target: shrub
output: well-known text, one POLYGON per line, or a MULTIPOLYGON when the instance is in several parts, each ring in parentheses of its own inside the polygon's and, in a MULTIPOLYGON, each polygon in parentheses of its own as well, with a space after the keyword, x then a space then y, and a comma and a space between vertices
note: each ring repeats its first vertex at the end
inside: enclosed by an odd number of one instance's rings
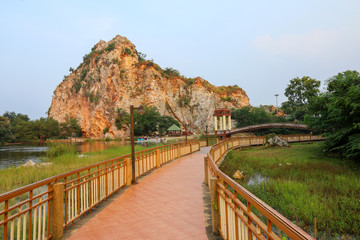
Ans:
POLYGON ((115 42, 111 42, 113 43, 109 43, 109 44, 106 48, 105 50, 109 52, 114 50, 115 48, 115 42))
POLYGON ((180 74, 178 70, 171 68, 165 68, 164 73, 170 76, 180 76, 180 74))
POLYGON ((131 55, 132 53, 132 51, 128 48, 126 47, 124 51, 124 55, 131 55))
POLYGON ((46 145, 50 148, 49 149, 47 152, 47 158, 52 159, 58 156, 66 154, 76 154, 76 152, 75 145, 70 143, 58 143, 54 142, 56 143, 49 143, 46 145))
POLYGON ((146 61, 146 54, 145 54, 141 52, 137 52, 136 50, 136 55, 137 53, 139 63, 141 63, 145 61, 146 61))
POLYGON ((81 88, 81 82, 79 81, 75 81, 72 87, 75 91, 77 94, 81 88))

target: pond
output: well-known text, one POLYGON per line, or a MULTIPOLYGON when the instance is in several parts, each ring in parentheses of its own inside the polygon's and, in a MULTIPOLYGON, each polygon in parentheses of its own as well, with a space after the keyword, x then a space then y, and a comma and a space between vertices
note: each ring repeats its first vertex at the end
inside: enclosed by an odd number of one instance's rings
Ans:
MULTIPOLYGON (((19 145, 12 145, 0 146, 0 169, 8 167, 21 165, 25 163, 30 160, 34 162, 39 162, 41 158, 46 157, 46 152, 48 151, 48 147, 44 144, 23 144, 19 145)), ((111 147, 124 146, 130 146, 130 142, 120 141, 94 141, 96 142, 78 143, 74 143, 79 154, 82 154, 88 152, 102 151, 111 147)))

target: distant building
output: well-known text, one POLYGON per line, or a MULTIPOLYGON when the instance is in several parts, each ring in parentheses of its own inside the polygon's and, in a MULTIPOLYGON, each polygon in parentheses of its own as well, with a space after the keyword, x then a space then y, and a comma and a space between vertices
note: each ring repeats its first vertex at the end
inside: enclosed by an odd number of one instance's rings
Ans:
POLYGON ((172 126, 167 129, 167 131, 168 135, 175 136, 180 136, 182 132, 182 131, 177 125, 173 124, 172 126))

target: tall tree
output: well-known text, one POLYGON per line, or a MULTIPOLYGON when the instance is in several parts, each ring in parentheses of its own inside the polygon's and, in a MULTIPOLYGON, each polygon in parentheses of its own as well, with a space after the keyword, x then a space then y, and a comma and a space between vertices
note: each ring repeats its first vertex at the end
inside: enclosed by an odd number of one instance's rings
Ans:
POLYGON ((308 107, 309 101, 311 98, 317 96, 319 93, 320 82, 307 76, 305 76, 300 79, 298 77, 291 80, 289 84, 285 90, 285 96, 289 99, 282 104, 282 108, 286 114, 290 115, 294 119, 301 121, 303 121, 308 107))
POLYGON ((312 99, 309 106, 309 114, 305 116, 305 121, 310 127, 319 131, 324 132, 323 136, 326 136, 325 145, 329 151, 338 152, 350 158, 360 158, 360 74, 356 71, 346 71, 331 78, 327 81, 327 91, 312 99))
POLYGON ((180 123, 172 117, 170 116, 162 116, 159 118, 158 125, 158 130, 160 134, 164 134, 167 130, 170 127, 174 124, 179 127, 180 127, 180 123))
MULTIPOLYGON (((134 127, 134 134, 139 136, 140 135, 149 135, 155 132, 155 131, 159 131, 159 133, 163 133, 173 124, 180 126, 179 122, 173 118, 169 116, 161 116, 156 107, 149 107, 145 106, 144 108, 145 112, 141 114, 136 111, 134 113, 134 122, 136 123, 134 127)), ((130 120, 131 122, 130 115, 124 109, 120 108, 117 111, 117 116, 115 122, 116 126, 119 130, 126 128, 130 129, 131 125, 130 120)))
POLYGON ((67 117, 65 122, 61 123, 60 124, 61 137, 67 137, 71 136, 76 137, 81 137, 82 135, 82 130, 76 118, 68 117, 67 117))
POLYGON ((273 120, 273 116, 265 111, 264 108, 258 107, 245 106, 245 107, 238 109, 233 110, 232 113, 232 118, 236 120, 237 122, 236 128, 237 127, 241 127, 264 123, 272 122, 273 120))

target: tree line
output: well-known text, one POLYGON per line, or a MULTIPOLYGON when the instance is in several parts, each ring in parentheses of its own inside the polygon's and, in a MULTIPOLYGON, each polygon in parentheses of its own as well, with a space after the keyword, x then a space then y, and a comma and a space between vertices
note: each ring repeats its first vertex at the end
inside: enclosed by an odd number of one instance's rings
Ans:
MULTIPOLYGON (((251 106, 240 109, 233 110, 232 115, 237 122, 237 127, 269 122, 281 122, 285 121, 292 122, 304 123, 316 133, 318 133, 326 137, 324 146, 326 151, 340 155, 349 158, 360 159, 360 76, 359 72, 349 70, 338 74, 330 78, 325 82, 326 86, 323 92, 320 91, 320 81, 307 76, 291 79, 285 91, 285 96, 289 99, 281 105, 281 109, 286 113, 286 117, 278 117, 273 113, 267 113, 263 107, 256 108, 251 106)), ((269 130, 257 132, 260 134, 271 132, 284 133, 283 130, 269 129, 269 130)))
MULTIPOLYGON (((52 118, 41 118, 33 121, 29 119, 28 115, 14 112, 5 112, 0 118, 0 143, 30 142, 44 140, 51 138, 60 139, 71 137, 82 137, 82 130, 78 123, 77 119, 68 117, 65 122, 60 123, 52 118)), ((144 107, 145 112, 141 114, 135 111, 134 116, 135 123, 134 131, 136 136, 147 135, 152 135, 156 133, 161 135, 165 133, 170 126, 174 124, 180 127, 180 123, 172 117, 168 116, 164 116, 159 113, 156 107, 148 107, 144 107)), ((126 131, 130 129, 130 114, 123 109, 119 108, 116 112, 115 124, 118 129, 126 131)), ((104 135, 110 130, 106 127, 103 131, 104 135)))
POLYGON ((52 118, 41 118, 37 120, 30 120, 28 115, 19 113, 11 112, 5 112, 0 118, 0 143, 30 142, 34 141, 45 140, 49 138, 66 138, 71 136, 75 137, 79 137, 82 135, 82 131, 76 119, 68 117, 64 123, 60 123, 52 118))

